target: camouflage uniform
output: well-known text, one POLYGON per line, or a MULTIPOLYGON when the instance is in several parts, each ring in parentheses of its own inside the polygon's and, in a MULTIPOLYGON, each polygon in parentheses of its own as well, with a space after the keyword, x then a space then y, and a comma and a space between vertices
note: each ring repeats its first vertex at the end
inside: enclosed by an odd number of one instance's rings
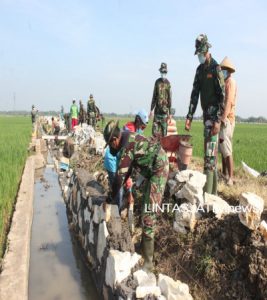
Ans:
MULTIPOLYGON (((171 106, 172 102, 172 98, 171 87, 170 82, 165 78, 158 78, 155 83, 152 100, 151 107, 151 112, 155 108, 152 129, 152 134, 155 136, 167 136, 167 119, 170 113, 171 106)), ((167 73, 167 65, 163 62, 159 71, 163 73, 167 73)))
POLYGON ((123 144, 126 144, 122 149, 121 157, 118 169, 116 180, 113 186, 113 195, 115 196, 121 186, 130 175, 134 167, 143 177, 148 179, 144 190, 142 202, 142 214, 143 234, 145 238, 152 239, 154 238, 154 234, 156 222, 156 213, 148 211, 148 204, 161 204, 162 195, 163 195, 169 171, 169 162, 166 153, 155 139, 148 139, 135 133, 123 132, 122 135, 123 144), (147 209, 145 205, 145 204, 147 204, 147 209))
POLYGON ((86 112, 83 105, 81 101, 80 102, 79 117, 79 123, 81 124, 86 123, 86 112))
POLYGON ((35 107, 34 106, 33 104, 31 114, 32 128, 32 132, 34 132, 35 128, 37 113, 37 111, 35 107))
POLYGON ((95 128, 96 126, 97 109, 95 103, 95 102, 92 95, 90 95, 90 99, 88 100, 87 109, 87 119, 88 125, 94 126, 92 127, 95 128))
POLYGON ((214 122, 220 123, 220 118, 223 112, 225 91, 224 90, 224 83, 223 74, 220 67, 216 61, 210 56, 209 61, 199 65, 196 71, 188 114, 187 115, 187 119, 192 120, 194 114, 196 110, 200 93, 201 105, 203 112, 204 134, 204 148, 205 152, 204 157, 204 172, 207 176, 211 175, 213 179, 213 183, 209 189, 206 184, 205 192, 216 194, 217 192, 217 162, 218 140, 218 134, 212 136, 211 133, 214 122))

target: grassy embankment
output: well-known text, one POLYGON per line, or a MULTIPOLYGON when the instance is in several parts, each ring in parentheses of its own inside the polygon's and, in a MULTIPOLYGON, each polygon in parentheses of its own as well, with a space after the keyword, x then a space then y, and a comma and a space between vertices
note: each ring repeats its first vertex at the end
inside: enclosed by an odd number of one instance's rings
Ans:
POLYGON ((3 254, 6 235, 15 200, 27 156, 27 150, 31 135, 31 122, 29 117, 7 117, 1 116, 0 119, 0 192, 0 261, 3 254))

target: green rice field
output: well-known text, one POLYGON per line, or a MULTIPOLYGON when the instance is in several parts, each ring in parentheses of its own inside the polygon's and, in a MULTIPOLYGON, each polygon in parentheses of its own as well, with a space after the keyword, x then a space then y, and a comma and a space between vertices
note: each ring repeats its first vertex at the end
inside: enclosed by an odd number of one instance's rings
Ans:
MULTIPOLYGON (((1 141, 0 146, 0 258, 3 253, 3 244, 19 185, 24 166, 27 156, 27 150, 31 135, 31 121, 29 117, 6 117, 0 116, 0 137, 1 141)), ((234 159, 236 168, 240 167, 242 160, 251 167, 261 172, 267 169, 267 124, 236 124, 233 147, 234 147, 234 159)), ((199 157, 203 156, 203 123, 198 121, 193 121, 191 131, 193 147, 193 156, 199 157)), ((185 134, 184 126, 184 122, 180 121, 177 124, 179 134, 185 134)), ((151 135, 151 120, 145 131, 146 136, 151 135)), ((120 119, 120 126, 124 125, 130 119, 120 119)))
POLYGON ((6 117, 0 116, 0 189, 0 259, 3 254, 3 245, 11 214, 12 214, 13 207, 21 177, 27 156, 27 150, 31 135, 31 121, 29 117, 6 117))
MULTIPOLYGON (((233 141, 233 153, 235 165, 237 168, 241 166, 241 161, 244 161, 246 164, 260 172, 267 170, 267 124, 241 123, 236 123, 233 141)), ((199 157, 203 157, 203 123, 200 121, 193 121, 192 124, 190 133, 192 136, 193 152, 193 156, 199 157)), ((188 132, 184 130, 184 121, 177 121, 178 134, 188 134, 188 132)), ((151 135, 151 128, 152 122, 150 121, 145 131, 145 135, 147 136, 151 135)), ((120 119, 120 126, 124 125, 130 119, 120 119)))

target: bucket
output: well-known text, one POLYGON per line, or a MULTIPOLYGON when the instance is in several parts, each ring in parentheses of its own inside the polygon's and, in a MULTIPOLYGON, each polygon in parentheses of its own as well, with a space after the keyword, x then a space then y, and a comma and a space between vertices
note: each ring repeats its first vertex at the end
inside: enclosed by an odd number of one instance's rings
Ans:
POLYGON ((166 151, 175 152, 177 152, 181 141, 183 142, 187 142, 190 140, 191 136, 189 135, 184 135, 174 134, 176 135, 172 135, 166 136, 161 138, 161 144, 162 148, 166 151))
POLYGON ((190 163, 192 155, 193 148, 192 145, 187 142, 183 141, 180 141, 179 146, 178 154, 181 162, 182 163, 186 165, 188 165, 190 163))

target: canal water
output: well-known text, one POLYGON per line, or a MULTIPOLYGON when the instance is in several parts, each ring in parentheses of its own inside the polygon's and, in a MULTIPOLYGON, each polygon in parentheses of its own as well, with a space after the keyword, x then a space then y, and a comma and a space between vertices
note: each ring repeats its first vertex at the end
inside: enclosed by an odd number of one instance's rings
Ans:
POLYGON ((79 247, 75 239, 69 230, 66 213, 66 209, 59 185, 58 180, 58 176, 52 166, 52 160, 48 153, 48 163, 40 177, 35 180, 34 212, 32 230, 30 264, 29 289, 29 300, 97 300, 101 298, 98 295, 89 270, 85 263, 79 247))

